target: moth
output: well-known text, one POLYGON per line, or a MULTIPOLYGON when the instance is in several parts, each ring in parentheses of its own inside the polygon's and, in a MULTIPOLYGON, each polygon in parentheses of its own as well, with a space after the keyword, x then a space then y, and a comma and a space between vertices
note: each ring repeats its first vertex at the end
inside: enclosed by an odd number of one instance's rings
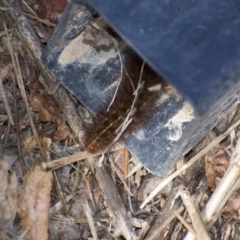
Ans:
POLYGON ((106 105, 104 109, 101 110, 93 120, 91 124, 87 126, 85 133, 84 142, 85 148, 89 153, 105 152, 115 143, 124 139, 131 134, 139 129, 152 115, 159 93, 159 91, 163 82, 162 78, 160 77, 134 53, 129 53, 123 63, 123 73, 117 89, 115 93, 106 105))

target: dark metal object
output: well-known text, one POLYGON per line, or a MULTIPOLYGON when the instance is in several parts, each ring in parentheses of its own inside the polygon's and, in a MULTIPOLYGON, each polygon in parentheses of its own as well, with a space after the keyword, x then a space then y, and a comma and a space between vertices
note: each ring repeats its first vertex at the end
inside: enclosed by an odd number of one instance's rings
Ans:
MULTIPOLYGON (((150 121, 135 134, 131 136, 124 142, 132 154, 136 156, 148 170, 155 174, 161 175, 183 154, 188 151, 212 128, 216 125, 218 119, 229 112, 238 102, 240 70, 239 66, 240 52, 240 35, 236 29, 239 24, 238 15, 239 4, 227 1, 219 2, 215 1, 207 2, 185 0, 180 2, 176 1, 159 1, 154 0, 136 1, 114 1, 110 0, 100 1, 90 0, 93 4, 106 18, 124 39, 160 73, 176 86, 185 98, 176 91, 172 91, 167 95, 165 95, 161 105, 157 107, 150 121), (186 99, 190 99, 194 106, 194 110, 186 99)), ((92 10, 82 5, 70 1, 54 34, 43 53, 43 60, 46 65, 71 92, 91 111, 95 114, 102 108, 114 91, 116 86, 114 83, 120 74, 120 62, 116 47, 118 44, 120 53, 123 57, 128 50, 122 41, 115 39, 104 30, 104 22, 100 19, 94 19, 92 10), (91 41, 91 36, 97 35, 96 40, 91 41), (107 46, 101 46, 102 42, 108 42, 107 46)))
POLYGON ((210 110, 214 104, 222 103, 222 97, 230 91, 239 83, 240 69, 240 1, 219 0, 204 1, 198 0, 185 0, 181 1, 171 0, 126 0, 118 1, 106 0, 102 1, 96 0, 89 0, 92 4, 107 20, 132 48, 138 53, 161 75, 170 82, 183 94, 192 102, 198 114, 202 115, 210 110))

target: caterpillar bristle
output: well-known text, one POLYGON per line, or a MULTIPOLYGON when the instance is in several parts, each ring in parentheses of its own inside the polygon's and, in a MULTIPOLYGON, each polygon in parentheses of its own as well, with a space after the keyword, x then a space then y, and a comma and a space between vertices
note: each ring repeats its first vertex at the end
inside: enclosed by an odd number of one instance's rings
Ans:
POLYGON ((85 149, 91 153, 104 152, 116 142, 122 140, 137 130, 149 119, 152 114, 159 91, 150 91, 149 89, 153 86, 162 82, 162 79, 152 70, 146 65, 144 66, 141 80, 142 84, 137 93, 135 92, 139 84, 140 73, 144 62, 134 54, 129 54, 124 62, 125 70, 122 77, 120 85, 112 105, 109 106, 111 99, 104 109, 97 114, 92 123, 87 128, 85 132, 85 149))

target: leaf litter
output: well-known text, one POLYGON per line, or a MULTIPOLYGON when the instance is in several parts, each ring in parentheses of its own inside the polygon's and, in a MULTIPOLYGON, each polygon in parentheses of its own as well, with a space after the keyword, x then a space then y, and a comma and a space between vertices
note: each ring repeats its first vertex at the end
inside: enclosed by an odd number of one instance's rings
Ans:
POLYGON ((45 71, 39 54, 52 33, 67 1, 54 2, 49 6, 47 1, 21 1, 21 16, 32 31, 22 26, 17 17, 14 4, 4 0, 0 4, 0 44, 0 75, 1 79, 0 114, 1 149, 0 172, 0 239, 195 239, 240 239, 238 228, 239 222, 239 144, 239 105, 221 120, 214 129, 187 154, 181 167, 172 169, 160 178, 148 173, 120 144, 112 148, 101 168, 98 164, 98 154, 90 154, 81 150, 84 125, 81 120, 89 115, 79 102, 64 89, 56 84, 56 80, 45 71), (38 41, 34 42, 24 35, 27 30, 29 35, 34 34, 38 41))

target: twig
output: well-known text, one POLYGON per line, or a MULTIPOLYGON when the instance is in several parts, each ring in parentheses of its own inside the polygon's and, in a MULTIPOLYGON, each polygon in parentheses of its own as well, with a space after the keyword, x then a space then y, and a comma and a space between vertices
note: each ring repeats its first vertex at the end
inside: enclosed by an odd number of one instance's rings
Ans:
POLYGON ((120 65, 121 67, 120 78, 117 85, 114 95, 107 109, 107 113, 108 112, 115 99, 117 93, 121 82, 122 81, 123 69, 123 64, 121 56, 119 52, 119 50, 117 46, 117 51, 120 61, 121 65, 120 65))
MULTIPOLYGON (((60 158, 56 160, 49 162, 45 162, 41 163, 43 168, 49 170, 53 171, 66 165, 82 160, 86 159, 86 158, 98 156, 102 154, 103 153, 90 154, 92 153, 84 152, 77 152, 79 153, 74 153, 74 154, 69 156, 60 158)), ((111 151, 115 151, 123 148, 121 147, 115 147, 117 148, 112 148, 111 151)))
POLYGON ((218 137, 211 142, 208 146, 203 149, 192 158, 185 164, 179 169, 171 175, 164 180, 155 188, 141 205, 140 207, 141 209, 150 201, 170 182, 176 177, 180 174, 187 169, 211 149, 218 144, 229 135, 230 132, 234 129, 240 124, 240 120, 237 121, 237 122, 233 124, 230 128, 218 137))
POLYGON ((60 186, 59 182, 56 175, 56 172, 53 172, 53 179, 57 194, 60 200, 61 201, 65 216, 68 216, 66 217, 70 216, 69 210, 66 204, 66 202, 64 198, 63 193, 60 186))
POLYGON ((93 176, 89 176, 88 179, 83 173, 83 178, 85 182, 86 186, 88 190, 88 193, 90 197, 92 204, 93 209, 96 213, 99 209, 99 208, 95 198, 94 192, 93 181, 94 183, 93 176))
POLYGON ((125 178, 127 178, 131 176, 142 168, 143 166, 141 162, 137 162, 137 163, 128 174, 125 178))
POLYGON ((197 238, 197 234, 196 233, 192 228, 185 220, 179 213, 175 212, 176 217, 179 219, 179 220, 186 228, 187 229, 193 234, 195 238, 197 238))
POLYGON ((35 125, 32 118, 28 102, 26 95, 26 94, 23 81, 19 64, 17 53, 15 53, 16 65, 16 66, 18 70, 16 74, 15 72, 17 80, 19 89, 25 106, 27 113, 29 122, 34 136, 36 140, 41 153, 41 155, 45 162, 46 160, 47 162, 46 155, 44 152, 42 146, 39 140, 38 135, 36 130, 35 125))
MULTIPOLYGON (((50 208, 49 214, 52 215, 56 214, 63 206, 61 201, 58 201, 54 206, 50 208)), ((65 204, 68 202, 73 198, 75 194, 72 194, 68 195, 65 199, 65 204)))
POLYGON ((176 211, 179 215, 185 208, 183 205, 181 206, 167 219, 160 225, 159 226, 158 228, 153 231, 155 232, 152 232, 150 236, 147 236, 147 239, 150 240, 154 240, 159 233, 166 227, 170 224, 170 222, 174 220, 176 217, 176 211))
POLYGON ((187 210, 192 221, 195 231, 195 232, 190 231, 196 237, 194 233, 196 233, 197 237, 197 239, 201 240, 202 239, 206 240, 210 240, 210 237, 207 231, 203 221, 200 215, 200 212, 196 205, 194 203, 191 197, 189 192, 184 188, 180 190, 180 195, 187 210))
POLYGON ((17 80, 20 92, 26 109, 30 125, 32 129, 34 135, 38 144, 42 157, 44 158, 44 153, 41 145, 38 138, 37 132, 35 128, 29 107, 27 99, 23 82, 20 67, 19 65, 17 53, 14 55, 12 47, 10 43, 9 35, 8 34, 8 30, 5 21, 4 22, 4 27, 7 37, 8 41, 7 42, 7 48, 11 56, 12 61, 15 75, 17 80))
MULTIPOLYGON (((109 159, 110 162, 114 170, 118 176, 125 188, 130 196, 134 196, 127 184, 124 180, 123 176, 122 175, 116 166, 112 159, 109 159)), ((116 162, 119 157, 119 155, 118 155, 116 160, 116 162)))
POLYGON ((100 168, 98 167, 96 159, 90 158, 88 158, 88 160, 91 165, 91 166, 95 171, 95 175, 99 185, 102 191, 103 196, 106 202, 106 204, 109 215, 113 220, 113 224, 115 228, 113 235, 116 239, 122 235, 126 240, 135 240, 138 238, 137 237, 131 226, 130 219, 120 196, 115 186, 104 165, 100 168))
POLYGON ((84 207, 84 211, 87 218, 90 229, 91 232, 94 240, 98 240, 97 232, 95 228, 94 221, 94 220, 91 214, 91 210, 88 204, 88 202, 86 202, 83 207, 84 207))
POLYGON ((129 112, 123 122, 116 131, 118 132, 117 136, 114 138, 113 143, 117 142, 119 138, 120 138, 122 134, 131 122, 134 114, 135 108, 135 103, 138 97, 138 95, 143 83, 142 81, 142 77, 145 64, 145 62, 143 62, 140 73, 140 75, 137 87, 133 94, 135 96, 132 103, 131 108, 129 112))

